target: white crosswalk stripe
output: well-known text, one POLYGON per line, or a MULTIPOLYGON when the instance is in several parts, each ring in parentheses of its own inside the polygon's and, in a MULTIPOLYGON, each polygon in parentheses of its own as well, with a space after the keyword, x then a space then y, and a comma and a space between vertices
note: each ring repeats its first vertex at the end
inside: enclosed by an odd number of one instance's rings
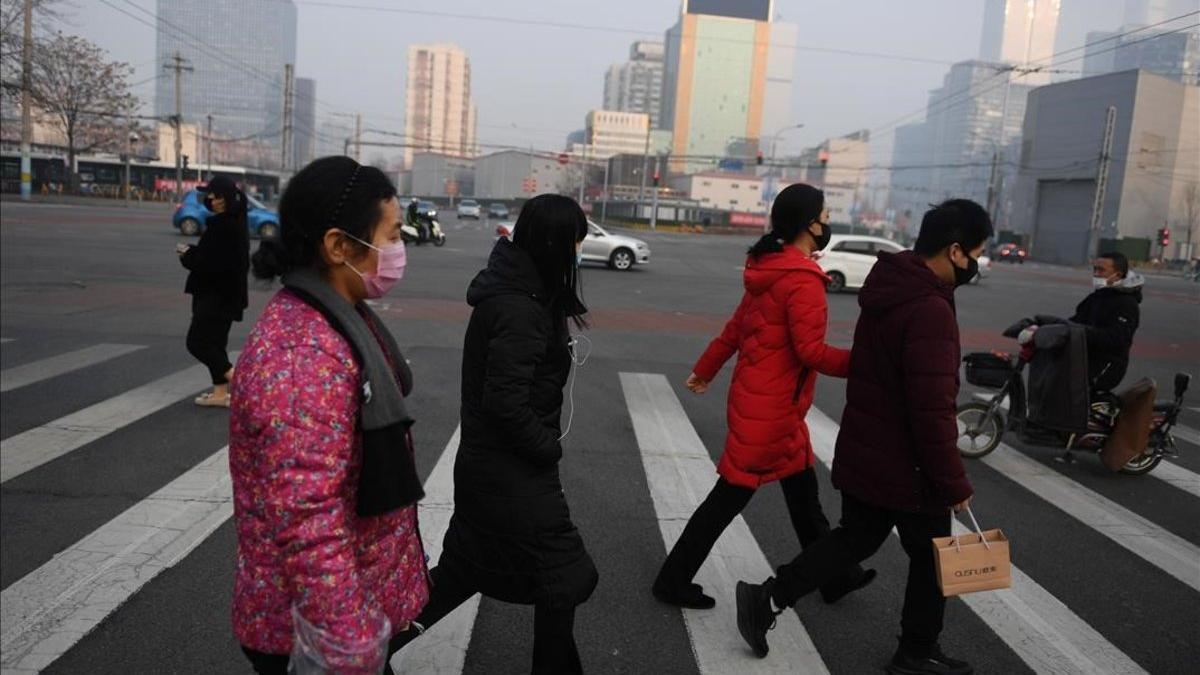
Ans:
POLYGON ((0 596, 0 615, 3 627, 0 648, 3 673, 35 673, 45 668, 75 644, 155 576, 180 561, 233 514, 227 447, 222 449, 57 555, 45 564, 3 590, 0 596))
POLYGON ((981 460, 989 466, 1061 510, 1196 590, 1200 591, 1200 548, 1112 501, 1077 483, 1002 443, 998 448, 981 460))
MULTIPOLYGON (((692 515, 714 483, 714 464, 664 375, 621 372, 620 381, 641 454, 664 543, 669 550, 682 532, 688 518, 692 515)), ((795 611, 779 615, 777 629, 772 633, 770 658, 755 659, 737 633, 735 603, 726 601, 709 610, 682 610, 700 673, 829 673, 826 666, 795 611)), ((773 571, 743 519, 739 515, 725 531, 696 577, 697 583, 726 594, 731 593, 737 580, 765 580, 773 571)))
MULTIPOLYGON (((1141 673, 1145 671, 1076 614, 1013 564, 1011 569, 1013 585, 1011 589, 963 595, 962 599, 1002 640, 1036 672, 1069 673, 1141 673)), ((818 409, 812 408, 807 419, 814 451, 822 463, 831 468, 838 425, 818 409)), ((967 528, 956 519, 953 523, 955 533, 967 533, 967 528)))
POLYGON ((0 372, 0 392, 5 392, 107 361, 145 348, 141 345, 135 345, 102 343, 10 368, 0 372))
MULTIPOLYGON (((207 368, 198 365, 183 370, 115 396, 73 413, 0 441, 0 482, 5 482, 50 461, 56 459, 200 391, 209 377, 207 368)), ((236 353, 230 353, 231 360, 236 360, 236 353)))
MULTIPOLYGON (((1150 473, 1143 475, 1155 478, 1194 495, 1200 498, 1200 475, 1164 458, 1150 473)), ((1188 439, 1187 434, 1193 434, 1197 432, 1176 424, 1172 429, 1172 433, 1178 438, 1188 439)), ((992 396, 982 393, 976 393, 974 399, 984 402, 990 402, 992 396)), ((1008 411, 1008 402, 1007 397, 1000 405, 1001 410, 1008 411)), ((1200 446, 1200 438, 1196 439, 1195 443, 1200 446)))
MULTIPOLYGON (((436 673, 440 675, 452 675, 462 672, 481 596, 475 595, 432 627, 418 640, 411 643, 393 657, 392 663, 396 673, 436 673)), ((456 429, 425 484, 426 495, 419 505, 419 514, 422 539, 432 569, 440 555, 443 541, 453 510, 454 501, 453 484, 453 469, 460 439, 461 429, 456 429)))

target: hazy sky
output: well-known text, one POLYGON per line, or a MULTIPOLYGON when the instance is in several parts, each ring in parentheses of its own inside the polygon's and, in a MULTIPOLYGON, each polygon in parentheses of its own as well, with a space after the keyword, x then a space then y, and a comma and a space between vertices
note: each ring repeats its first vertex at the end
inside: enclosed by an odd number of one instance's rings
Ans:
MULTIPOLYGON (((297 0, 299 22, 297 75, 317 79, 318 119, 333 110, 364 113, 367 126, 403 131, 404 87, 408 44, 454 41, 471 56, 481 142, 530 145, 547 150, 560 149, 568 132, 582 127, 585 112, 601 104, 604 71, 610 63, 624 60, 632 40, 659 37, 673 23, 681 5, 677 0, 393 0, 297 0), (541 25, 537 22, 604 27, 600 30, 541 25), (439 12, 465 15, 457 18, 420 13, 439 12), (404 11, 373 11, 366 6, 404 11)), ((799 24, 801 49, 797 53, 791 118, 806 126, 781 138, 780 155, 861 128, 876 129, 923 106, 929 89, 939 86, 950 62, 978 57, 984 0, 776 0, 776 18, 799 24), (820 52, 826 48, 912 56, 946 63, 922 63, 820 52)), ((154 31, 97 0, 75 0, 77 10, 65 30, 85 36, 137 68, 134 82, 156 76, 154 31)), ((1064 0, 1056 51, 1081 46, 1088 31, 1115 29, 1122 21, 1123 0, 1064 0)), ((136 14, 130 3, 154 12, 155 0, 107 0, 136 14)), ((140 85, 135 92, 152 105, 153 81, 140 85)), ((876 137, 877 157, 891 138, 876 137)))

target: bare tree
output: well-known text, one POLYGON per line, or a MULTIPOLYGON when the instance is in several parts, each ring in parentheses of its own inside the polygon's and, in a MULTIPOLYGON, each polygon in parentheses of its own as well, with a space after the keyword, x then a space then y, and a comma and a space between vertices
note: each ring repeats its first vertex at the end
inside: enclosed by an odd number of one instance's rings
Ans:
POLYGON ((33 62, 32 94, 35 105, 45 113, 48 120, 62 132, 66 140, 69 170, 73 179, 75 171, 76 155, 102 149, 118 149, 122 138, 124 116, 139 105, 138 99, 129 92, 128 79, 133 70, 128 64, 108 60, 105 51, 84 38, 60 33, 38 45, 33 62))
MULTIPOLYGON (((0 91, 5 106, 19 102, 25 0, 0 0, 0 78, 3 82, 3 87, 0 91)), ((34 22, 35 28, 39 26, 45 27, 62 21, 70 4, 61 0, 33 0, 34 22)), ((39 30, 34 33, 35 44, 44 32, 39 30)))

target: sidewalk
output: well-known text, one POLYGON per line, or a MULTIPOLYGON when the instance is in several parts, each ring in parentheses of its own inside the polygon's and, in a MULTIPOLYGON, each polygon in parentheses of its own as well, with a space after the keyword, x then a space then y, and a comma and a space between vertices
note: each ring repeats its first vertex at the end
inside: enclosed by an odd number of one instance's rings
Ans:
MULTIPOLYGON (((25 203, 34 204, 83 206, 125 209, 125 203, 123 199, 117 199, 77 195, 44 195, 34 194, 28 202, 22 202, 17 194, 4 193, 0 199, 8 206, 25 203)), ((152 201, 139 201, 133 198, 128 205, 130 209, 139 209, 169 211, 174 208, 174 202, 152 201)))

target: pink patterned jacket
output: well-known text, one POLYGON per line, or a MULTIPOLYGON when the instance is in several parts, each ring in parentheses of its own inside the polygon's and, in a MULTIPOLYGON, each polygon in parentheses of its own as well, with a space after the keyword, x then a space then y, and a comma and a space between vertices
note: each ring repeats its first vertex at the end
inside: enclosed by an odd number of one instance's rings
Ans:
POLYGON ((237 537, 237 564, 232 614, 234 634, 243 646, 266 653, 283 654, 292 650, 293 632, 289 608, 296 602, 304 619, 344 640, 357 641, 379 633, 381 621, 370 619, 369 606, 384 611, 396 632, 418 615, 428 598, 427 572, 414 505, 377 517, 359 518, 354 509, 361 461, 361 435, 357 432, 361 377, 349 346, 320 313, 284 289, 267 304, 237 361, 232 391, 229 453, 237 537))

